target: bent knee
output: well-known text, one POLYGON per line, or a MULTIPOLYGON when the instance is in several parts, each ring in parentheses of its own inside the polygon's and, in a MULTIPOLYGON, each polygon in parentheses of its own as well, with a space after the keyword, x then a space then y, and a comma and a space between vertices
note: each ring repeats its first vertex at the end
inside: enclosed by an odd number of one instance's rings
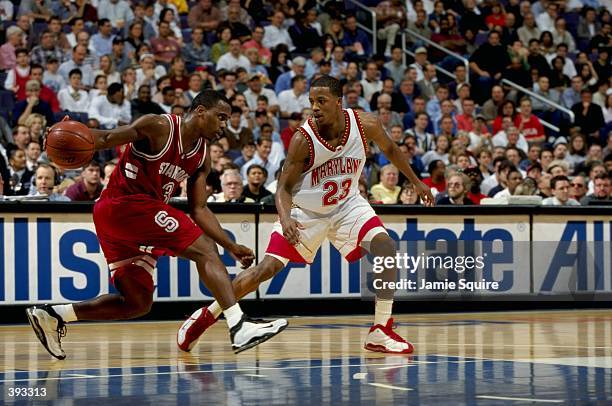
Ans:
POLYGON ((371 242, 371 250, 373 254, 378 255, 382 255, 391 256, 395 255, 396 251, 396 245, 395 240, 391 239, 389 235, 382 233, 380 233, 373 238, 371 242))
POLYGON ((153 302, 152 297, 150 300, 145 298, 140 298, 137 300, 130 300, 126 302, 128 308, 128 312, 129 318, 136 318, 141 317, 149 313, 151 310, 153 302))

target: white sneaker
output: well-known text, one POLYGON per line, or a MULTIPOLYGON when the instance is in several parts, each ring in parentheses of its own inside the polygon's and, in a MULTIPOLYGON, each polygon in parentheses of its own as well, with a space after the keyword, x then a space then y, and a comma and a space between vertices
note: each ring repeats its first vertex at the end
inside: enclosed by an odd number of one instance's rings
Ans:
POLYGON ((286 319, 280 319, 271 321, 251 319, 243 314, 241 321, 230 329, 230 335, 234 352, 238 353, 253 347, 268 340, 285 329, 288 324, 286 319))
POLYGON ((49 353, 56 358, 62 360, 67 357, 61 346, 61 338, 66 335, 66 326, 63 320, 55 311, 50 304, 42 306, 34 306, 26 308, 26 313, 30 323, 36 335, 42 344, 49 353))
POLYGON ((391 317, 385 326, 378 324, 371 327, 364 346, 366 350, 377 352, 403 354, 408 354, 414 351, 413 345, 405 340, 403 338, 393 331, 393 320, 391 317))

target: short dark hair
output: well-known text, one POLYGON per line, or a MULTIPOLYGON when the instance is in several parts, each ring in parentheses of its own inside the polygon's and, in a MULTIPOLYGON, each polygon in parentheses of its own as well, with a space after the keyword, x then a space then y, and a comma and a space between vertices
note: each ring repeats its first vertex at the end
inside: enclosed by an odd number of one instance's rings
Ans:
POLYGON ((342 88, 341 84, 339 80, 333 77, 328 75, 324 75, 314 80, 311 84, 311 88, 318 87, 324 87, 328 88, 333 95, 340 98, 343 96, 342 92, 342 88))
POLYGON ((175 91, 174 87, 170 86, 167 86, 162 89, 162 95, 165 95, 171 92, 173 92, 175 91))
POLYGON ((303 75, 295 75, 291 80, 291 86, 293 87, 296 82, 302 80, 306 81, 306 77, 303 75))
POLYGON ((110 23, 110 20, 107 18, 103 18, 98 21, 98 27, 101 27, 107 23, 107 22, 110 23))
POLYGON ((444 161, 437 159, 439 160, 433 160, 428 166, 428 173, 431 175, 434 170, 437 166, 438 162, 442 162, 444 161))
POLYGON ((231 115, 238 114, 242 115, 242 109, 236 106, 232 106, 231 109, 231 115))
POLYGON ((563 175, 558 175, 560 176, 556 176, 551 179, 550 183, 553 190, 556 189, 556 184, 560 182, 565 181, 569 182, 569 178, 568 177, 563 175))
POLYGON ((94 160, 90 161, 90 162, 83 166, 83 169, 85 169, 89 167, 95 167, 99 169, 100 170, 102 169, 101 165, 98 161, 94 160))
POLYGON ((82 73, 80 69, 76 68, 74 69, 72 69, 69 73, 69 78, 73 76, 75 74, 77 74, 82 77, 82 73))
POLYGON ((247 170, 247 175, 249 175, 252 169, 259 169, 263 172, 266 177, 268 176, 268 172, 266 168, 258 164, 253 164, 249 166, 247 170))
POLYGON ((32 63, 30 66, 30 72, 35 69, 39 69, 43 71, 44 73, 44 69, 43 66, 37 63, 32 63))
POLYGON ((217 106, 219 102, 224 103, 228 105, 230 104, 227 98, 223 94, 219 92, 214 90, 206 89, 201 92, 194 98, 190 107, 189 111, 194 111, 198 106, 202 106, 207 109, 211 109, 217 106))
POLYGON ((115 82, 108 86, 107 91, 108 95, 111 96, 121 91, 123 91, 123 85, 115 82))

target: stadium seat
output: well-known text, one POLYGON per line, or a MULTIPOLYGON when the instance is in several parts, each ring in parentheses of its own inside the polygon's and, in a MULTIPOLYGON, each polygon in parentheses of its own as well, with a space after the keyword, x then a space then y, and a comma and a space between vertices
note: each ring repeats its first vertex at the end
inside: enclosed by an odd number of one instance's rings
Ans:
POLYGON ((10 116, 14 107, 15 102, 15 98, 13 92, 6 90, 0 90, 0 113, 7 121, 11 123, 10 116))

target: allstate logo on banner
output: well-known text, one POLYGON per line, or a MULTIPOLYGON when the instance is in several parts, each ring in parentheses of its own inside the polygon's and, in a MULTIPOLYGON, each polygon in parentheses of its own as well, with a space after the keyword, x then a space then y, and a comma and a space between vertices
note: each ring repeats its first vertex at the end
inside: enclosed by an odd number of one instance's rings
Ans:
MULTIPOLYGON (((503 290, 511 292, 518 291, 528 292, 529 286, 522 283, 516 283, 511 269, 499 270, 496 264, 512 264, 515 257, 513 241, 529 241, 528 216, 523 216, 522 221, 511 223, 493 223, 484 221, 477 223, 476 219, 453 216, 449 216, 448 223, 440 224, 439 218, 431 218, 431 221, 395 216, 381 216, 387 230, 392 239, 398 242, 398 252, 416 252, 418 242, 423 242, 428 250, 437 250, 440 241, 453 242, 477 241, 496 242, 495 249, 490 249, 487 265, 484 270, 484 277, 498 280, 503 290)), ((361 288, 361 274, 363 263, 357 262, 349 264, 330 243, 325 242, 310 267, 300 264, 290 264, 268 283, 263 284, 260 293, 267 298, 289 298, 315 296, 323 297, 346 296, 358 296, 361 288)), ((447 250, 456 251, 457 244, 447 244, 447 250)), ((525 273, 529 271, 527 262, 525 273)), ((259 225, 261 230, 265 225, 259 225)))

